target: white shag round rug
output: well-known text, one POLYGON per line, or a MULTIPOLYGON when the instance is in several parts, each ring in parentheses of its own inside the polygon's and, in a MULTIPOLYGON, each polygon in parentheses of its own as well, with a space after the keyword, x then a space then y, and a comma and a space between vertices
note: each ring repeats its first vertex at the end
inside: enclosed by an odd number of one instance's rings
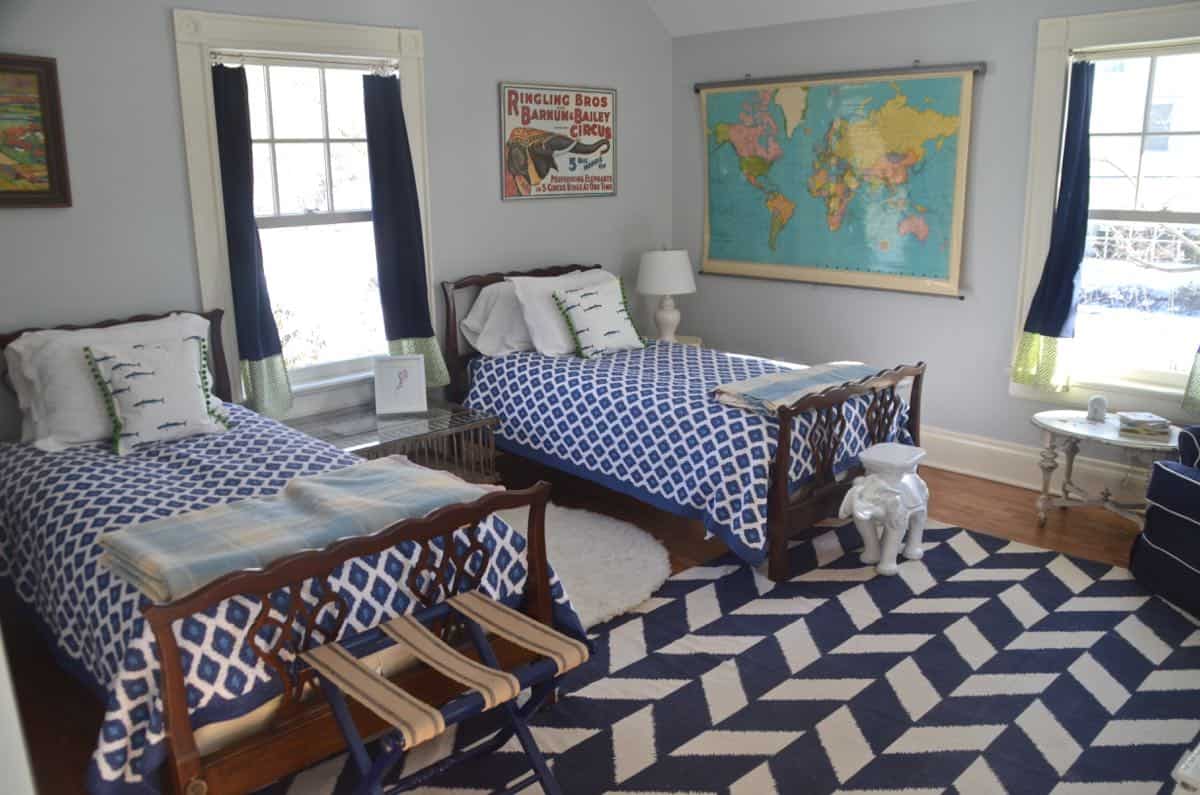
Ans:
MULTIPOLYGON (((549 561, 564 586, 585 628, 589 628, 629 611, 649 598, 670 576, 668 553, 664 546, 646 532, 627 522, 585 510, 567 508, 549 504, 546 517, 546 536, 549 561)), ((527 527, 527 508, 498 512, 506 522, 523 533, 527 527)))

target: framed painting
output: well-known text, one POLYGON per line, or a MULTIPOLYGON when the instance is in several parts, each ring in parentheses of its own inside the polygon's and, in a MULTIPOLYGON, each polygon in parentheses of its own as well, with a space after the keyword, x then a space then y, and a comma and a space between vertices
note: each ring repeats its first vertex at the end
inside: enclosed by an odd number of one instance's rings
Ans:
POLYGON ((799 281, 954 296, 959 294, 974 78, 984 64, 959 65, 714 83, 695 86, 700 98, 705 147, 704 273, 799 281))
POLYGON ((0 207, 68 207, 71 203, 56 64, 55 59, 18 55, 0 54, 0 207))
POLYGON ((616 195, 616 91, 612 89, 502 82, 499 87, 501 148, 501 195, 504 200, 616 195))

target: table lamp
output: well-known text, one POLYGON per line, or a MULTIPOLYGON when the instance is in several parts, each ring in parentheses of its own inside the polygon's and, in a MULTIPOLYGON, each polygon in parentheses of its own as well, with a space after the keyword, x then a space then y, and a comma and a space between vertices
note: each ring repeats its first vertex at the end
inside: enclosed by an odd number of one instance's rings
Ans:
POLYGON ((658 250, 644 253, 641 257, 637 289, 640 294, 662 296, 655 314, 655 320, 658 328, 660 341, 673 342, 680 323, 680 313, 674 304, 673 295, 696 293, 693 268, 687 250, 658 250))

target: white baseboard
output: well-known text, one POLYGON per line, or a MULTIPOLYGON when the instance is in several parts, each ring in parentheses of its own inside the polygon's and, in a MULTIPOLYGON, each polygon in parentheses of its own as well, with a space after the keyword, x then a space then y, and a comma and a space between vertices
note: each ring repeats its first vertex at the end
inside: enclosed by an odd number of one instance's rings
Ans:
MULTIPOLYGON (((921 428, 921 446, 929 453, 924 462, 928 466, 1039 491, 1042 485, 1042 473, 1039 467, 1041 448, 926 426, 921 428)), ((1146 485, 1146 473, 1121 463, 1079 455, 1075 463, 1074 483, 1093 494, 1107 487, 1123 498, 1144 497, 1146 485)), ((1060 453, 1059 468, 1054 474, 1053 488, 1056 493, 1061 483, 1063 458, 1060 453)))

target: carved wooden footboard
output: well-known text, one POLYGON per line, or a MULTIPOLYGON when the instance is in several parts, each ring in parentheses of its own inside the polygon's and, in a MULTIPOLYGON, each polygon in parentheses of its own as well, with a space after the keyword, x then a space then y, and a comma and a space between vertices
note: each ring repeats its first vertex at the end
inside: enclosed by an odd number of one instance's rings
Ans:
MULTIPOLYGON (((550 488, 544 481, 527 490, 491 493, 471 503, 449 505, 423 518, 402 521, 372 536, 342 541, 324 550, 303 552, 278 561, 261 571, 232 573, 173 603, 147 606, 143 611, 155 634, 162 671, 162 688, 169 759, 163 778, 163 790, 186 795, 252 792, 343 750, 343 740, 328 706, 313 685, 313 671, 297 661, 299 653, 338 636, 351 608, 329 585, 329 576, 345 561, 387 550, 407 541, 416 544, 420 554, 405 583, 420 607, 435 604, 454 594, 477 589, 492 555, 482 541, 480 523, 494 511, 530 506, 527 536, 528 577, 522 610, 548 625, 553 620, 543 521, 550 488), (202 756, 189 717, 183 667, 174 629, 178 622, 234 596, 248 597, 262 606, 247 636, 242 640, 281 682, 282 695, 268 729, 202 756)), ((462 687, 422 666, 406 669, 392 677, 397 684, 431 703, 441 703, 458 694, 462 687)), ((529 661, 527 651, 499 642, 495 649, 505 670, 529 661)), ((365 738, 382 732, 386 725, 373 714, 355 707, 355 718, 365 738)), ((444 640, 455 642, 459 626, 445 625, 438 628, 444 640)), ((371 644, 371 633, 361 633, 355 640, 371 644)))
POLYGON ((816 522, 834 515, 853 479, 862 469, 857 465, 840 475, 834 470, 847 429, 846 405, 853 399, 868 395, 864 418, 867 432, 866 447, 887 440, 905 403, 899 392, 900 385, 911 379, 906 427, 915 445, 920 443, 921 396, 926 364, 920 362, 911 366, 899 366, 853 383, 831 388, 778 410, 779 435, 776 456, 771 468, 768 514, 769 553, 768 574, 772 580, 781 581, 791 577, 787 542, 794 537, 811 538, 823 530, 814 527, 816 522), (792 458, 791 441, 797 431, 797 418, 807 413, 813 414, 805 440, 813 458, 814 474, 810 481, 794 492, 790 489, 789 474, 792 458))

